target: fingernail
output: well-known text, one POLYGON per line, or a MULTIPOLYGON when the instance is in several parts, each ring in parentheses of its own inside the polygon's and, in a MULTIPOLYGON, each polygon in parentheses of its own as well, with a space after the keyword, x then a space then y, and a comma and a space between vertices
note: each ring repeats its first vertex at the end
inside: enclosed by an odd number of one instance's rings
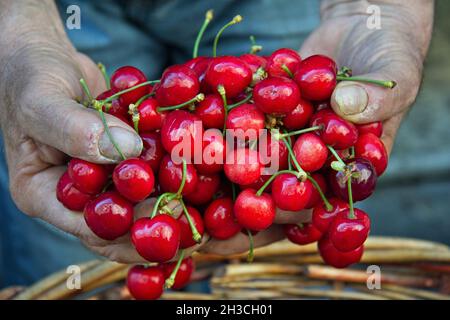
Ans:
POLYGON ((337 88, 335 94, 335 100, 341 112, 346 115, 352 115, 357 114, 363 112, 366 108, 368 104, 368 95, 366 91, 363 87, 356 85, 344 85, 337 88))
MULTIPOLYGON (((125 129, 120 127, 110 127, 109 130, 113 139, 123 154, 126 158, 139 156, 141 152, 143 146, 142 141, 138 135, 130 130, 125 129)), ((99 150, 101 154, 105 157, 112 160, 118 161, 122 160, 121 156, 114 146, 109 137, 105 130, 99 140, 99 150)))

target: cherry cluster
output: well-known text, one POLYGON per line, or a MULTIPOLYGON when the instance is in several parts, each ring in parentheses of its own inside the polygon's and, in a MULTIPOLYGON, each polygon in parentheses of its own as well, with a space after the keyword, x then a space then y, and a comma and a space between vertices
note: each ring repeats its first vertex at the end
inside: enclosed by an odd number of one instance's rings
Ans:
POLYGON ((86 93, 86 106, 97 110, 104 124, 104 128, 122 161, 116 165, 102 165, 75 158, 71 159, 57 186, 56 195, 60 202, 70 210, 83 211, 87 225, 100 238, 110 240, 129 235, 136 250, 144 259, 157 265, 132 267, 126 279, 131 293, 136 299, 156 299, 162 294, 164 287, 179 289, 188 283, 194 267, 192 258, 185 258, 184 250, 200 243, 205 234, 219 240, 226 240, 243 231, 250 239, 250 260, 253 254, 251 236, 273 225, 277 208, 286 211, 312 210, 312 221, 308 223, 284 225, 284 232, 290 241, 302 245, 318 241, 319 252, 327 264, 342 268, 359 261, 363 252, 363 245, 370 231, 370 220, 367 214, 353 206, 354 202, 364 200, 373 193, 378 177, 386 170, 388 158, 381 138, 382 124, 378 122, 356 125, 338 116, 329 106, 332 93, 339 81, 362 81, 390 88, 395 86, 395 82, 364 79, 353 77, 349 68, 339 69, 331 58, 318 54, 303 60, 295 50, 282 48, 267 56, 256 55, 260 47, 254 44, 250 53, 239 56, 217 56, 217 42, 224 29, 243 19, 238 15, 220 30, 215 39, 212 57, 198 56, 198 46, 204 31, 212 18, 212 13, 208 12, 194 47, 194 58, 183 64, 168 67, 159 80, 149 81, 139 69, 129 66, 118 68, 108 80, 109 89, 93 99, 84 79, 80 81, 86 93), (110 133, 105 120, 105 112, 131 125, 142 138, 143 150, 139 157, 126 159, 110 133), (147 217, 134 218, 134 206, 150 197, 157 199, 147 217), (278 170, 271 175, 263 172, 276 161, 278 170), (175 214, 174 201, 181 207, 181 214, 175 214), (174 155, 181 145, 189 148, 181 148, 177 160, 174 155), (228 133, 237 144, 228 144, 228 133), (260 144, 264 130, 267 144, 260 144), (239 138, 235 132, 244 132, 239 138))

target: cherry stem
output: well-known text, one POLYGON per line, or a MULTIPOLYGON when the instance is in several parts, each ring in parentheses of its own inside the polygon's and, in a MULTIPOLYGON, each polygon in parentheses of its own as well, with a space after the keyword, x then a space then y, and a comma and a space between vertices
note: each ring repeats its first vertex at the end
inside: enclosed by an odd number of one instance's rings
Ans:
POLYGON ((119 97, 123 94, 127 93, 144 86, 151 84, 159 83, 161 81, 159 80, 150 80, 152 81, 147 81, 134 86, 118 92, 112 95, 104 100, 101 101, 102 104, 110 102, 119 97))
POLYGON ((246 103, 253 97, 253 93, 251 92, 242 100, 237 102, 237 103, 229 105, 227 107, 228 110, 226 111, 229 111, 234 108, 246 103))
POLYGON ((337 75, 336 78, 339 81, 353 81, 358 82, 369 83, 388 88, 392 89, 396 87, 397 83, 394 81, 377 80, 373 79, 369 79, 360 77, 356 77, 343 75, 337 75))
POLYGON ((295 77, 294 76, 293 74, 286 65, 283 64, 281 67, 289 76, 291 78, 295 77))
POLYGON ((138 124, 139 126, 140 117, 139 113, 138 108, 143 101, 147 99, 153 95, 154 94, 150 93, 146 95, 145 95, 138 100, 135 104, 130 104, 129 107, 129 111, 128 113, 132 115, 132 120, 136 133, 139 133, 139 129, 138 124))
POLYGON ((249 251, 247 257, 247 262, 253 262, 254 258, 254 245, 253 236, 250 230, 248 229, 247 228, 247 233, 249 240, 249 251))
POLYGON ((167 192, 162 194, 157 198, 157 199, 154 205, 150 218, 154 218, 158 212, 161 201, 165 198, 173 195, 173 193, 167 192))
POLYGON ((297 160, 290 144, 287 140, 286 138, 282 138, 282 139, 285 144, 291 158, 294 163, 295 167, 302 177, 301 180, 303 181, 307 178, 307 174, 301 167, 297 160))
POLYGON ((296 171, 290 170, 280 170, 271 176, 256 193, 257 196, 261 196, 264 191, 273 180, 278 176, 282 174, 291 174, 295 176, 296 178, 300 180, 302 177, 301 173, 296 171))
POLYGON ((288 137, 305 133, 315 131, 320 130, 324 127, 320 126, 314 126, 312 127, 303 129, 295 131, 287 132, 289 133, 280 134, 276 135, 277 139, 282 138, 288 137))
POLYGON ((105 81, 106 86, 108 90, 111 88, 110 85, 110 79, 107 73, 106 68, 104 64, 100 62, 99 61, 97 65, 102 74, 105 81))
POLYGON ((308 174, 307 178, 310 180, 313 185, 318 192, 322 200, 325 205, 326 209, 326 211, 330 212, 333 208, 333 207, 328 200, 324 194, 320 186, 317 182, 312 176, 308 174))
POLYGON ((203 93, 199 93, 193 98, 187 101, 177 105, 171 106, 162 107, 158 107, 157 110, 159 112, 174 110, 182 108, 191 104, 194 103, 203 101, 205 97, 203 93))
POLYGON ((348 175, 347 188, 348 190, 349 210, 350 208, 348 218, 351 219, 355 219, 356 217, 354 213, 354 207, 352 191, 352 178, 351 174, 348 175))
POLYGON ((213 10, 211 9, 206 12, 205 19, 199 31, 194 44, 193 53, 193 58, 197 58, 198 57, 198 53, 199 45, 206 29, 210 22, 212 21, 213 17, 213 10))
POLYGON ((217 49, 218 41, 221 35, 224 31, 224 30, 230 26, 238 23, 242 21, 242 16, 238 15, 237 15, 229 22, 222 27, 218 32, 215 37, 213 45, 213 57, 216 57, 217 55, 217 49))
POLYGON ((94 100, 94 99, 86 82, 82 77, 79 81, 82 87, 82 88, 88 99, 90 101, 94 100))
POLYGON ((328 145, 327 146, 328 148, 332 154, 341 164, 346 165, 345 163, 338 154, 332 146, 328 145))
POLYGON ((202 236, 201 236, 192 220, 192 219, 182 198, 179 200, 181 204, 185 215, 191 230, 193 236, 192 237, 195 242, 200 243, 202 236))
MULTIPOLYGON (((292 170, 292 158, 290 153, 288 153, 288 169, 291 170, 292 170)), ((292 147, 290 139, 286 141, 288 142, 286 143, 289 143, 289 146, 292 147)), ((284 128, 284 133, 288 133, 289 132, 285 129, 284 128)))
POLYGON ((181 198, 182 194, 182 192, 184 188, 186 182, 187 170, 187 164, 185 159, 182 159, 182 180, 180 184, 179 188, 176 194, 177 196, 177 197, 181 198))
POLYGON ((174 284, 176 276, 183 260, 184 260, 185 251, 181 249, 180 254, 177 263, 169 278, 166 279, 164 286, 166 289, 170 289, 174 284))
POLYGON ((353 145, 350 149, 350 157, 353 158, 355 157, 355 148, 353 145))
POLYGON ((252 54, 256 54, 256 53, 261 51, 262 50, 262 46, 261 45, 257 45, 255 37, 252 35, 249 37, 252 45, 251 48, 250 53, 252 54))
POLYGON ((217 90, 221 97, 223 102, 225 115, 225 119, 223 129, 223 133, 225 136, 226 128, 226 121, 228 114, 229 107, 228 106, 226 95, 226 91, 223 85, 218 85, 217 90))

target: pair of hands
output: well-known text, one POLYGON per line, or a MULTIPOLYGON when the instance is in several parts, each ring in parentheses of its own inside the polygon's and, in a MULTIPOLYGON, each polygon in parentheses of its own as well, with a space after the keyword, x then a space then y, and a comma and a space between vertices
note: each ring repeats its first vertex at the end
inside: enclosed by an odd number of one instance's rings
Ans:
MULTIPOLYGON (((119 156, 105 134, 102 123, 96 112, 77 103, 75 99, 83 96, 78 79, 85 78, 94 96, 105 90, 103 78, 96 65, 86 56, 77 52, 67 39, 53 3, 46 1, 46 12, 33 12, 45 20, 47 30, 36 31, 31 27, 22 29, 21 42, 17 44, 12 35, 3 37, 8 45, 0 44, 0 103, 3 109, 0 118, 9 172, 11 194, 19 209, 32 217, 41 218, 60 229, 76 236, 91 250, 112 260, 128 263, 145 262, 134 249, 127 235, 111 242, 102 240, 95 236, 86 225, 82 214, 67 210, 55 198, 55 188, 58 180, 64 171, 69 156, 99 163, 113 163, 119 161, 119 156)), ((416 97, 421 81, 422 64, 428 47, 431 32, 433 7, 432 1, 397 1, 393 4, 380 4, 383 24, 381 30, 369 30, 366 26, 365 3, 360 1, 346 2, 330 0, 322 3, 322 25, 307 39, 300 53, 304 57, 317 53, 321 53, 334 57, 340 66, 350 66, 355 74, 377 79, 395 80, 399 85, 393 90, 357 83, 340 83, 333 94, 332 107, 336 113, 356 124, 383 120, 384 128, 383 140, 390 152, 401 120, 416 97)), ((139 156, 143 143, 133 129, 113 116, 106 115, 107 122, 114 137, 126 157, 139 156)), ((255 246, 262 246, 284 238, 279 224, 309 221, 311 211, 295 212, 277 212, 276 225, 254 237, 255 246)), ((247 251, 249 244, 246 235, 240 234, 227 241, 204 241, 194 249, 219 254, 229 254, 247 251)), ((136 217, 148 215, 151 210, 154 198, 136 206, 136 217)), ((12 14, 17 7, 7 1, 6 9, 12 14)), ((8 29, 8 20, 3 17, 4 31, 8 29)))

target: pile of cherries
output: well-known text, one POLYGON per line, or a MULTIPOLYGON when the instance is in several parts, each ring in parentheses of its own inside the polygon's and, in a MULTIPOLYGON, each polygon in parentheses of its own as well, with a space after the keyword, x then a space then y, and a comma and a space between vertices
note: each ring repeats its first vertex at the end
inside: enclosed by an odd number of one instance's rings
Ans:
POLYGON ((118 165, 101 165, 73 158, 57 185, 56 196, 67 209, 84 212, 85 222, 98 237, 108 240, 129 236, 138 253, 153 265, 130 268, 127 281, 130 292, 136 299, 157 299, 165 288, 181 289, 188 283, 194 268, 193 260, 184 256, 184 249, 197 245, 206 234, 218 240, 226 240, 243 231, 249 237, 270 227, 274 222, 277 207, 288 212, 312 209, 312 221, 308 223, 283 225, 286 237, 295 244, 304 245, 318 241, 319 252, 326 263, 340 269, 360 261, 370 229, 370 218, 364 211, 354 208, 353 203, 367 198, 373 193, 378 178, 385 170, 389 161, 381 138, 382 126, 380 122, 355 125, 334 113, 330 106, 330 98, 339 80, 365 81, 390 88, 395 86, 394 82, 354 78, 348 68, 338 69, 334 60, 321 54, 302 59, 296 51, 284 47, 267 56, 258 56, 255 51, 238 56, 216 56, 217 40, 225 28, 241 20, 239 15, 220 30, 215 40, 213 57, 197 56, 198 42, 212 17, 209 11, 194 48, 194 58, 183 64, 170 66, 164 72, 160 80, 148 81, 139 69, 129 66, 118 68, 109 79, 110 88, 94 99, 82 79, 82 84, 88 99, 86 106, 97 110, 109 135, 104 113, 113 115, 135 128, 143 140, 143 151, 139 157, 126 159, 111 136, 112 143, 123 160, 118 165), (133 206, 150 197, 157 198, 153 210, 146 217, 135 219, 133 206), (260 132, 269 128, 265 155, 272 160, 264 161, 259 145, 260 132), (242 129, 245 133, 231 148, 224 136, 242 129), (275 158, 278 163, 278 171, 270 176, 262 172, 275 158), (175 150, 188 142, 192 147, 175 159, 175 150), (182 214, 176 214, 170 205, 175 199, 182 208, 182 214), (201 148, 194 147, 199 140, 201 148), (252 136, 247 132, 259 132, 252 136))

